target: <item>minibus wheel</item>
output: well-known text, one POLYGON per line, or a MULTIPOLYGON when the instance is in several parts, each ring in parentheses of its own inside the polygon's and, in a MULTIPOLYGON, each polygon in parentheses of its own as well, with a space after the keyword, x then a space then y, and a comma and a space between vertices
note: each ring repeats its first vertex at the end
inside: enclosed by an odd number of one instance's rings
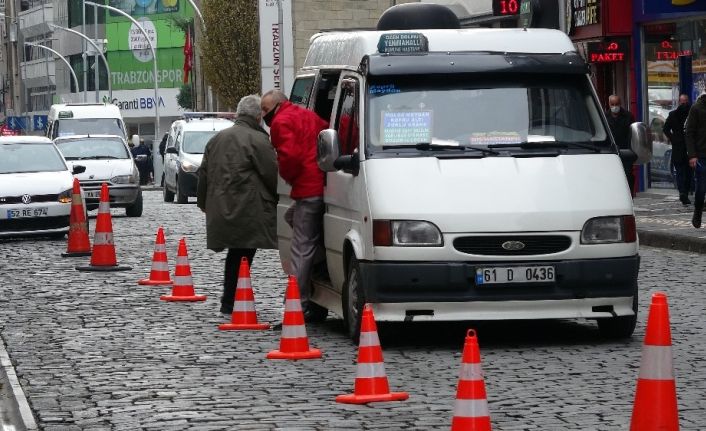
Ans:
POLYGON ((637 284, 636 282, 633 298, 633 303, 632 307, 635 314, 632 316, 625 316, 597 319, 597 323, 602 336, 606 338, 615 339, 630 338, 634 331, 637 319, 638 297, 637 284))
POLYGON ((362 311, 365 300, 361 282, 360 269, 357 259, 351 256, 348 267, 348 272, 344 287, 343 296, 342 307, 344 315, 344 323, 349 337, 357 344, 359 340, 362 311))

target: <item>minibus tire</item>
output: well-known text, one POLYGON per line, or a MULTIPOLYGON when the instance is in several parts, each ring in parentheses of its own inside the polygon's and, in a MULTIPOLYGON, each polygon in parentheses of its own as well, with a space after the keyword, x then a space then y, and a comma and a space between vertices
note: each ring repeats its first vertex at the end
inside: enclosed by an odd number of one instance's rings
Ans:
POLYGON ((344 316, 344 323, 348 334, 354 343, 359 343, 362 309, 365 302, 364 293, 361 284, 360 268, 356 257, 351 257, 347 268, 348 271, 343 291, 342 300, 342 308, 344 316))
POLYGON ((633 305, 632 307, 635 314, 632 316, 622 316, 618 317, 597 319, 599 330, 602 336, 609 339, 623 339, 631 337, 635 329, 637 318, 637 312, 638 296, 637 287, 636 285, 633 297, 633 305))

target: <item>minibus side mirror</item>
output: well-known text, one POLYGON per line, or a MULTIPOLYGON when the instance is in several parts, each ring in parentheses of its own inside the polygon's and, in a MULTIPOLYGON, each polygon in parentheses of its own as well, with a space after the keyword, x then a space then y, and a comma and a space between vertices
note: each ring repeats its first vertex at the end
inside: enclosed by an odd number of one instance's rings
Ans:
POLYGON ((325 172, 334 172, 340 169, 335 166, 335 162, 339 159, 340 150, 337 131, 333 129, 325 129, 319 133, 317 141, 317 163, 320 169, 325 172))
MULTIPOLYGON (((634 163, 639 164, 644 164, 649 162, 652 158, 652 142, 646 124, 639 122, 631 123, 630 130, 630 146, 635 155, 635 159, 634 163)), ((621 159, 623 158, 622 151, 621 152, 621 159)))
POLYGON ((342 170, 346 172, 350 173, 354 175, 358 175, 360 163, 359 156, 357 152, 352 153, 354 154, 348 155, 344 155, 337 158, 334 162, 334 167, 338 170, 342 170))

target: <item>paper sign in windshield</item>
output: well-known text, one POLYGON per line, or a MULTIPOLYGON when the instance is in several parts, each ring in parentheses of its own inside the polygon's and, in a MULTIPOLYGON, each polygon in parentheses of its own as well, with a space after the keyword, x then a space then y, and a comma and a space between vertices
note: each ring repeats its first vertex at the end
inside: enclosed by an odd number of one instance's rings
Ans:
POLYGON ((471 145, 483 145, 500 144, 498 145, 507 144, 517 144, 522 142, 519 134, 514 132, 489 132, 487 133, 474 133, 471 135, 469 140, 471 145))
POLYGON ((382 141, 384 145, 428 143, 431 142, 432 134, 432 111, 382 111, 382 141))

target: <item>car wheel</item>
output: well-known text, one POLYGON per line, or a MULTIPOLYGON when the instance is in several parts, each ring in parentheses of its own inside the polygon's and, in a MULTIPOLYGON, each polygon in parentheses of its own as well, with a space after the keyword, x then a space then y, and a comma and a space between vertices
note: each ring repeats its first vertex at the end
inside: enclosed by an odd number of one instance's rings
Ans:
POLYGON ((351 256, 348 268, 348 272, 343 291, 342 306, 344 316, 344 323, 349 337, 357 344, 359 340, 363 304, 366 304, 361 282, 360 269, 357 259, 351 256))
POLYGON ((163 198, 164 202, 173 202, 174 200, 174 193, 170 191, 165 181, 164 185, 163 186, 163 198))
POLYGON ((635 288, 632 307, 634 312, 634 316, 622 316, 618 317, 597 319, 597 324, 603 337, 613 339, 622 339, 631 337, 635 329, 637 318, 638 299, 637 284, 635 288))
POLYGON ((184 194, 182 194, 180 189, 178 176, 176 179, 176 195, 177 203, 180 204, 184 204, 188 203, 188 196, 184 194))
POLYGON ((138 193, 137 198, 134 203, 130 206, 126 207, 125 213, 127 217, 141 217, 143 210, 143 201, 141 189, 138 193))

